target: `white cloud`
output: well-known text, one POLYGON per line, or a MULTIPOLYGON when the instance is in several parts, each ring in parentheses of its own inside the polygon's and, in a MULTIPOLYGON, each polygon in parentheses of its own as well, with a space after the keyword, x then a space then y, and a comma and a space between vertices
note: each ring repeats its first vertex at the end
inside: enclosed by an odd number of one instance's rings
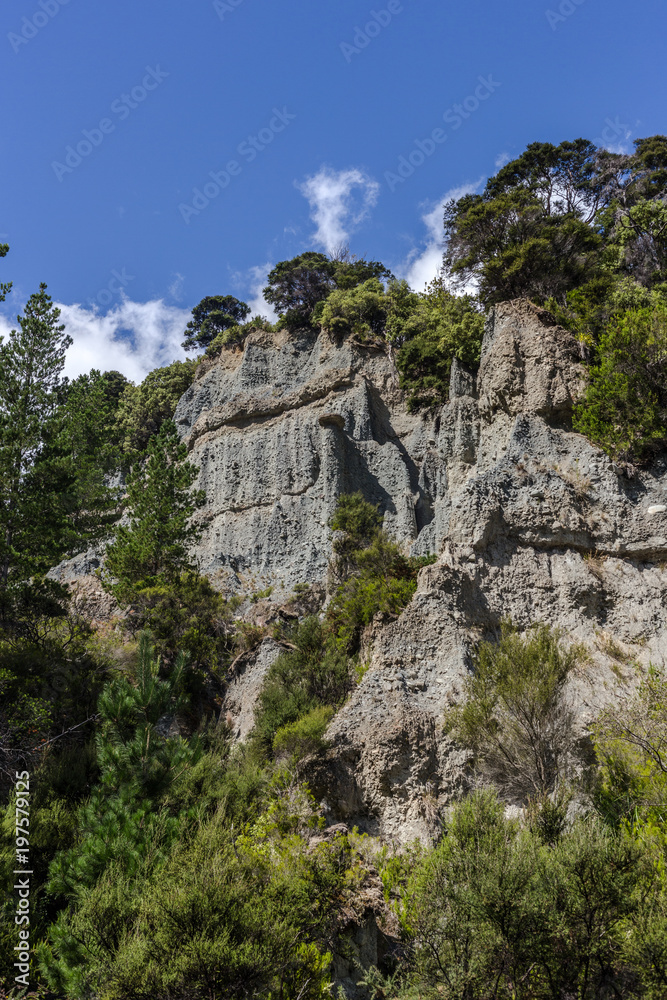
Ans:
POLYGON ((500 169, 510 161, 510 156, 506 152, 502 152, 496 157, 495 162, 495 168, 500 169))
POLYGON ((250 282, 249 291, 245 299, 251 310, 251 317, 258 315, 263 316, 273 323, 278 319, 278 315, 270 304, 265 301, 263 294, 263 289, 267 284, 267 277, 269 272, 273 267, 271 261, 261 265, 250 268, 248 276, 250 282))
POLYGON ((190 311, 166 304, 162 299, 141 303, 126 299, 104 315, 77 304, 71 305, 57 304, 61 311, 61 319, 74 342, 66 357, 65 372, 70 378, 93 369, 119 371, 134 382, 139 382, 153 369, 184 359, 186 355, 181 345, 185 328, 191 316, 190 311))
MULTIPOLYGON (((95 308, 87 308, 79 304, 68 305, 56 303, 61 312, 61 321, 74 341, 66 356, 64 375, 74 378, 95 368, 102 371, 117 370, 137 384, 152 370, 187 357, 181 345, 185 327, 191 316, 190 311, 167 305, 162 299, 141 303, 126 299, 104 315, 95 308)), ((17 325, 4 315, 0 315, 0 335, 7 335, 17 325)))
POLYGON ((183 292, 185 280, 185 276, 176 271, 173 277, 173 279, 168 289, 169 294, 175 301, 181 301, 183 297, 183 292))
POLYGON ((369 214, 370 210, 377 202, 380 189, 379 183, 358 168, 337 171, 323 165, 319 171, 296 186, 309 202, 311 218, 318 226, 313 236, 314 241, 330 251, 347 242, 351 233, 369 214))
POLYGON ((449 190, 421 217, 426 228, 427 234, 420 247, 415 247, 409 254, 402 266, 397 269, 399 276, 404 277, 415 291, 423 291, 425 286, 438 275, 442 267, 443 245, 443 217, 445 205, 453 199, 457 200, 467 194, 476 192, 486 178, 482 177, 473 184, 465 184, 449 190))

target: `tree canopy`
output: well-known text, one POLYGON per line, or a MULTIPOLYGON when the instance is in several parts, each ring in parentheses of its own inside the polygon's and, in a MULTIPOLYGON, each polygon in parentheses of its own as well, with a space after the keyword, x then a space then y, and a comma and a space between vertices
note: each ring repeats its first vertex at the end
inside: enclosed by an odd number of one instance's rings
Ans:
POLYGON ((186 327, 184 340, 182 346, 188 351, 205 350, 219 334, 235 325, 243 323, 250 312, 250 307, 245 303, 230 295, 205 296, 192 310, 192 318, 186 327))

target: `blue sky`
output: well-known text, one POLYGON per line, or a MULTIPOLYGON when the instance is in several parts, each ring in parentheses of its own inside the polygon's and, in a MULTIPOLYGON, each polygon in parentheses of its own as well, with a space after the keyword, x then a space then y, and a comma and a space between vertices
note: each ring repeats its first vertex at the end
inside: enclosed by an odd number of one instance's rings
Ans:
POLYGON ((188 312, 205 294, 232 293, 258 306, 267 266, 303 251, 348 242, 354 253, 381 260, 420 288, 438 264, 442 198, 475 186, 533 140, 558 141, 583 136, 615 148, 631 148, 633 138, 666 131, 663 72, 666 17, 661 0, 645 0, 631 9, 617 0, 471 0, 463 5, 434 0, 335 0, 273 0, 116 0, 114 4, 76 0, 16 0, 0 13, 2 125, 0 240, 11 243, 10 255, 0 262, 0 279, 15 282, 0 323, 4 329, 40 281, 46 281, 75 340, 67 366, 70 375, 94 367, 118 368, 134 379, 182 354, 178 345, 188 312))

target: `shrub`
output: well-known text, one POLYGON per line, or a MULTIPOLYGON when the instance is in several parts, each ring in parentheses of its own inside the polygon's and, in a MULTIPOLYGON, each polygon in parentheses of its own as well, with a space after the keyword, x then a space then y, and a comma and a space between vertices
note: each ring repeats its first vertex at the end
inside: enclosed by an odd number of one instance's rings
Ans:
POLYGON ((565 997, 597 1000, 609 996, 634 996, 642 965, 632 960, 633 924, 644 919, 661 898, 659 877, 649 852, 606 829, 596 817, 581 818, 551 847, 504 817, 502 807, 490 792, 475 794, 456 808, 445 838, 417 867, 404 894, 402 922, 412 949, 413 980, 422 995, 441 995, 448 998, 513 997, 517 1000, 536 1000, 565 997))
POLYGON ((499 642, 482 642, 465 683, 464 704, 448 713, 445 724, 453 737, 471 750, 478 773, 485 779, 494 783, 508 795, 525 802, 529 796, 548 793, 574 773, 576 740, 573 728, 573 716, 564 699, 564 688, 569 675, 583 654, 578 647, 564 648, 559 633, 544 625, 535 626, 522 638, 509 622, 504 622, 499 642))
POLYGON ((343 701, 351 687, 351 672, 347 656, 330 641, 323 625, 317 617, 308 617, 296 627, 290 638, 294 648, 281 654, 268 670, 256 711, 254 736, 265 756, 273 755, 275 736, 283 727, 294 724, 316 708, 324 706, 338 707, 343 701))
POLYGON ((595 751, 600 765, 600 781, 597 791, 598 806, 606 817, 613 822, 639 820, 663 823, 667 810, 667 676, 664 669, 652 668, 642 680, 635 694, 604 710, 597 719, 594 728, 595 751))
POLYGON ((405 556, 400 546, 386 535, 380 526, 380 513, 358 493, 339 497, 335 513, 330 522, 330 527, 345 533, 333 541, 332 577, 340 581, 327 611, 327 621, 337 647, 349 655, 354 655, 358 650, 362 631, 378 613, 398 615, 410 601, 416 590, 418 570, 433 561, 432 557, 413 558, 405 556))
POLYGON ((386 321, 387 307, 383 286, 377 278, 373 278, 349 290, 337 289, 328 296, 318 318, 323 328, 338 338, 353 334, 362 340, 372 337, 379 337, 383 334, 386 321))
POLYGON ((441 280, 435 279, 424 293, 418 294, 409 291, 403 282, 390 287, 388 294, 391 303, 387 327, 387 335, 391 342, 397 345, 396 364, 400 374, 400 385, 408 395, 408 407, 411 411, 445 402, 448 397, 451 366, 454 357, 475 368, 479 362, 484 326, 484 317, 472 296, 455 296, 448 291, 441 280))
POLYGON ((260 316, 254 316, 250 321, 240 324, 235 324, 217 334, 207 347, 205 353, 206 357, 217 357, 225 347, 231 347, 244 344, 250 333, 261 330, 270 331, 274 329, 273 325, 267 320, 260 316))
POLYGON ((277 731, 273 741, 273 752, 276 759, 285 756, 294 763, 306 756, 317 752, 323 748, 323 735, 334 714, 334 709, 330 706, 321 705, 311 710, 295 722, 284 725, 277 731))
POLYGON ((590 379, 585 398, 575 412, 574 427, 597 443, 614 458, 626 461, 647 459, 667 442, 667 305, 631 310, 614 317, 601 337, 597 351, 597 363, 591 368, 590 379))

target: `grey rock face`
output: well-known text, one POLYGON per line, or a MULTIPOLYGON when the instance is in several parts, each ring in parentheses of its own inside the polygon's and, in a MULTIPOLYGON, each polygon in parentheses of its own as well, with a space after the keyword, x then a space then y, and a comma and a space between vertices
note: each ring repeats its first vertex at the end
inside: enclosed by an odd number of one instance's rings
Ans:
POLYGON ((667 462, 663 460, 630 481, 619 475, 607 457, 569 427, 572 406, 581 388, 581 370, 572 340, 527 303, 509 303, 497 308, 489 321, 477 383, 478 400, 456 395, 443 409, 435 448, 424 456, 420 482, 433 503, 435 516, 416 544, 439 549, 439 561, 421 572, 417 594, 398 620, 380 630, 364 680, 328 728, 331 749, 312 771, 311 787, 325 798, 331 815, 401 842, 434 834, 434 819, 452 800, 464 784, 464 756, 451 745, 443 729, 444 710, 458 700, 477 640, 496 634, 501 620, 509 617, 522 630, 537 622, 548 622, 588 648, 589 660, 570 681, 568 693, 582 735, 601 706, 618 695, 623 682, 634 683, 629 663, 664 663, 667 652, 667 503, 667 462))
POLYGON ((328 728, 329 751, 314 763, 307 778, 331 817, 402 842, 432 835, 438 815, 464 785, 464 757, 444 735, 443 714, 459 698, 476 642, 495 633, 505 617, 523 629, 538 621, 554 625, 588 648, 589 660, 570 683, 569 694, 582 734, 596 711, 632 678, 628 663, 664 662, 667 651, 667 458, 627 480, 601 451, 570 429, 572 408, 583 388, 583 372, 576 342, 544 312, 524 301, 500 304, 489 316, 477 380, 458 364, 453 367, 450 402, 432 417, 407 414, 389 355, 310 334, 294 341, 285 334, 254 334, 242 350, 226 352, 204 371, 179 403, 176 418, 210 501, 202 513, 205 534, 198 553, 204 571, 235 589, 324 581, 330 545, 329 519, 339 493, 359 490, 384 510, 386 528, 416 554, 437 553, 438 562, 422 571, 416 596, 399 619, 375 630, 368 673, 328 728))
POLYGON ((325 335, 303 334, 297 338, 282 331, 276 334, 259 332, 250 336, 242 350, 224 350, 218 361, 203 371, 179 403, 174 419, 190 449, 190 458, 200 470, 197 486, 206 490, 209 504, 199 513, 206 532, 197 551, 202 570, 221 586, 233 589, 291 588, 298 582, 321 582, 325 578, 330 548, 329 520, 339 494, 360 490, 385 513, 385 524, 397 538, 411 543, 432 517, 430 500, 419 482, 421 457, 427 442, 427 422, 408 414, 398 391, 396 371, 386 352, 332 341, 325 335))

